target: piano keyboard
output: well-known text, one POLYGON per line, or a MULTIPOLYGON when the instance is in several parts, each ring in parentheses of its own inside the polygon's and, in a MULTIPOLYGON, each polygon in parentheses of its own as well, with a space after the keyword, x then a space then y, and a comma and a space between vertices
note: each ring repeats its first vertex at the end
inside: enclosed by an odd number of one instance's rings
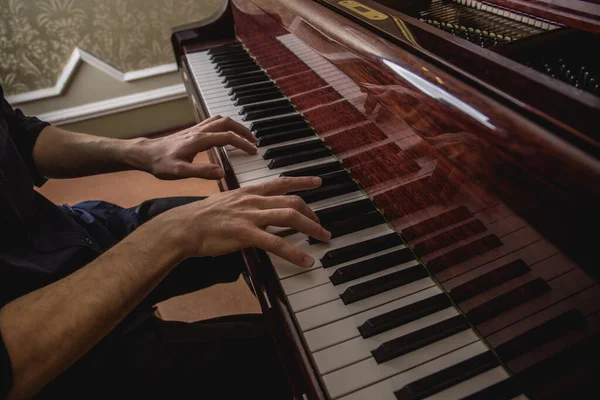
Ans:
POLYGON ((227 154, 241 187, 284 176, 315 175, 324 179, 321 188, 298 193, 318 215, 324 227, 333 232, 330 243, 321 243, 300 233, 278 230, 273 230, 315 258, 315 264, 309 270, 299 268, 272 254, 268 254, 329 395, 331 399, 485 399, 526 399, 504 368, 440 287, 353 179, 304 117, 306 109, 298 111, 296 99, 302 98, 302 82, 308 83, 304 92, 315 90, 332 101, 360 96, 360 91, 355 84, 306 46, 290 35, 279 38, 279 43, 254 44, 251 55, 241 43, 188 54, 187 63, 210 116, 219 115, 232 118, 250 129, 258 139, 258 155, 248 155, 234 148, 227 148, 227 154), (286 80, 295 80, 297 86, 286 86, 286 80), (298 59, 289 57, 290 48, 298 59), (288 65, 291 75, 284 74, 288 65))

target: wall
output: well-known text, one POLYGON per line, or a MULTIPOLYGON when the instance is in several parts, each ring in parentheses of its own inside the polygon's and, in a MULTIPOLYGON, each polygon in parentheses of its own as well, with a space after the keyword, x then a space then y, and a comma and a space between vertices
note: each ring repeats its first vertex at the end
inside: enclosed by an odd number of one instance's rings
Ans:
POLYGON ((123 114, 117 119, 130 125, 125 135, 130 136, 149 124, 144 119, 163 113, 158 105, 165 104, 165 125, 186 124, 194 120, 188 104, 184 100, 185 94, 179 74, 176 70, 170 42, 171 27, 210 18, 218 14, 224 2, 217 0, 0 0, 0 82, 10 103, 31 115, 43 115, 56 125, 75 124, 85 130, 85 121, 89 119, 94 131, 101 131, 102 118, 115 113, 123 114))

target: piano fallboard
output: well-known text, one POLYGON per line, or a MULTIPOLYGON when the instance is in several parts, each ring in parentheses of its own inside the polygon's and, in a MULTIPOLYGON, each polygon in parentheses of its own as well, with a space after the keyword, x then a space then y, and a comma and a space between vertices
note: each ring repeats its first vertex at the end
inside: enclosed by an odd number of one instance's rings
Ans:
POLYGON ((323 189, 299 193, 319 215, 323 224, 335 233, 331 243, 322 244, 295 232, 272 230, 311 253, 318 261, 308 270, 299 269, 273 255, 253 248, 244 252, 254 287, 271 328, 297 398, 329 399, 490 398, 507 399, 577 398, 592 386, 597 373, 600 294, 597 279, 598 257, 593 247, 596 237, 585 233, 598 222, 600 162, 540 124, 444 69, 413 54, 315 2, 306 1, 236 0, 213 25, 214 30, 233 22, 236 36, 219 34, 212 41, 210 25, 174 38, 185 83, 198 119, 219 115, 232 118, 251 129, 259 139, 259 154, 251 156, 232 148, 213 149, 210 157, 227 171, 220 188, 229 190, 273 179, 281 175, 321 175, 323 189))

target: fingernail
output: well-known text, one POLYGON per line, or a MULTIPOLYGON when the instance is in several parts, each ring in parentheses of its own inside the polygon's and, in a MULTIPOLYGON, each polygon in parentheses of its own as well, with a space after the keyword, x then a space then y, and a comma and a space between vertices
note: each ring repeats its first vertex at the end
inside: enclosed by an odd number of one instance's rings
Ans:
POLYGON ((307 255, 303 257, 303 265, 308 268, 312 267, 314 263, 314 259, 307 255))
POLYGON ((320 184, 321 184, 321 178, 319 177, 313 177, 312 180, 313 184, 317 185, 320 184))
POLYGON ((327 241, 328 240, 331 239, 332 234, 331 233, 331 232, 324 229, 324 233, 327 241))

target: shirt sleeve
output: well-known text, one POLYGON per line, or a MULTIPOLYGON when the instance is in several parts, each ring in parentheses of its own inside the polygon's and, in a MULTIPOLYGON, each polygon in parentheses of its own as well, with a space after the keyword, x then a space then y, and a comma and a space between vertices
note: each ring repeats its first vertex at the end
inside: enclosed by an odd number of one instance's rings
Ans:
POLYGON ((0 333, 0 399, 5 399, 12 387, 12 369, 10 359, 2 337, 1 332, 0 333))
POLYGON ((42 121, 35 117, 25 116, 20 109, 13 109, 4 96, 3 88, 0 85, 0 112, 4 117, 8 125, 9 134, 27 167, 30 174, 36 186, 41 186, 47 181, 39 172, 35 164, 33 157, 33 148, 40 133, 45 127, 50 125, 48 122, 42 121))

